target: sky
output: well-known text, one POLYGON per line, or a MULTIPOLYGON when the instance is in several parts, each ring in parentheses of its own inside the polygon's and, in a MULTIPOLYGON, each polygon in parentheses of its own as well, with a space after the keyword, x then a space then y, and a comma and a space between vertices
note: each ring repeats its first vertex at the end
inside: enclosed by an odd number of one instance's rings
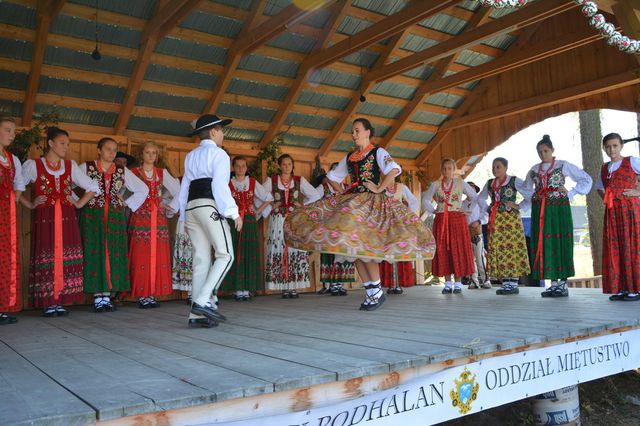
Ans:
MULTIPOLYGON (((492 177, 491 170, 492 160, 497 157, 505 157, 509 162, 509 174, 517 176, 524 180, 529 169, 540 161, 536 152, 536 144, 546 133, 550 136, 555 148, 555 157, 582 166, 582 160, 578 113, 574 112, 547 119, 522 130, 491 151, 487 155, 465 180, 472 181, 482 187, 486 180, 492 177)), ((601 123, 603 135, 613 132, 620 133, 623 138, 629 138, 638 136, 638 125, 636 113, 611 110, 601 110, 601 123)), ((639 156, 639 142, 626 143, 622 153, 625 157, 630 155, 639 156)), ((608 162, 608 157, 603 152, 603 158, 608 162)))

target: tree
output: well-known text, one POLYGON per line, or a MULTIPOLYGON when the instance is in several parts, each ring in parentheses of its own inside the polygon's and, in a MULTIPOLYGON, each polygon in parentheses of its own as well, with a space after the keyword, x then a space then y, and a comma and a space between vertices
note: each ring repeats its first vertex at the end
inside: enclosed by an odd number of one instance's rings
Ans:
MULTIPOLYGON (((590 175, 595 183, 598 179, 603 161, 603 157, 601 143, 602 138, 600 110, 590 110, 579 113, 580 130, 583 165, 584 170, 590 175)), ((587 195, 587 214, 594 275, 602 275, 602 243, 604 212, 604 204, 594 187, 587 195)))

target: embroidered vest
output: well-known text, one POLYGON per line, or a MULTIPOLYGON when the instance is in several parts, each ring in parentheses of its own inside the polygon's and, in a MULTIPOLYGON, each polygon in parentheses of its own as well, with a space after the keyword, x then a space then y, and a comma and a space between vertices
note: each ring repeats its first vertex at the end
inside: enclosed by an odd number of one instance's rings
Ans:
POLYGON ((448 203, 448 211, 462 211, 462 197, 463 193, 462 188, 462 180, 458 178, 454 178, 451 184, 452 186, 448 199, 442 187, 442 177, 438 181, 438 188, 434 196, 434 200, 437 202, 436 213, 443 213, 445 204, 448 203))
POLYGON ((142 168, 138 167, 131 171, 144 182, 149 187, 149 192, 143 204, 135 213, 149 212, 153 206, 158 207, 162 200, 163 169, 155 168, 152 178, 148 178, 142 168))
POLYGON ((238 191, 230 179, 229 183, 229 187, 231 191, 233 197, 237 205, 239 210, 239 214, 243 219, 245 215, 251 215, 255 216, 254 205, 254 200, 255 186, 256 182, 254 178, 249 177, 249 188, 245 191, 238 191))
POLYGON ((500 188, 498 191, 497 197, 493 187, 495 179, 490 179, 487 184, 490 197, 492 201, 490 209, 493 209, 494 204, 499 203, 497 210, 500 212, 504 212, 508 210, 505 204, 507 202, 516 202, 517 190, 515 186, 515 180, 516 178, 512 176, 509 179, 508 183, 500 188))
POLYGON ((86 163, 87 175, 99 184, 102 191, 100 195, 95 197, 88 202, 88 208, 98 208, 103 209, 105 205, 105 198, 108 199, 109 205, 115 208, 123 208, 125 205, 118 195, 124 185, 124 178, 125 172, 124 168, 115 164, 115 170, 111 176, 109 186, 107 189, 107 179, 104 178, 108 175, 100 170, 96 161, 90 161, 86 163))
POLYGON ((355 151, 350 152, 347 157, 347 164, 352 183, 349 192, 370 192, 364 185, 365 182, 370 181, 377 185, 380 183, 381 172, 377 162, 377 152, 379 147, 376 146, 372 149, 359 161, 354 161, 348 160, 355 151))
POLYGON ((35 208, 41 208, 54 206, 57 200, 60 200, 61 205, 66 206, 73 206, 67 199, 72 193, 72 179, 71 174, 72 168, 72 164, 70 160, 63 160, 65 170, 61 175, 55 176, 49 173, 44 164, 44 158, 35 160, 37 173, 37 177, 34 183, 32 190, 34 199, 42 195, 46 197, 46 201, 35 208))
POLYGON ((10 194, 14 191, 14 182, 16 169, 15 168, 13 154, 5 152, 8 164, 6 165, 0 162, 0 196, 2 199, 6 199, 10 198, 10 194))
POLYGON ((535 193, 534 191, 533 199, 539 201, 546 195, 546 199, 552 199, 556 200, 563 199, 567 199, 567 195, 557 190, 565 185, 565 177, 562 171, 562 167, 558 167, 549 173, 547 184, 548 185, 544 186, 543 177, 534 170, 529 171, 534 183, 535 193))
POLYGON ((303 199, 303 195, 300 189, 300 176, 293 176, 291 183, 292 184, 289 190, 288 198, 286 197, 285 190, 280 190, 278 187, 278 175, 271 176, 272 192, 275 202, 279 202, 281 203, 280 207, 275 211, 278 213, 284 215, 294 210, 294 202, 302 203, 303 199))
POLYGON ((618 169, 609 175, 608 168, 610 162, 603 164, 601 171, 601 177, 605 190, 611 193, 612 199, 619 199, 628 198, 623 195, 624 189, 633 189, 636 185, 636 175, 631 165, 630 158, 628 157, 624 157, 618 169))

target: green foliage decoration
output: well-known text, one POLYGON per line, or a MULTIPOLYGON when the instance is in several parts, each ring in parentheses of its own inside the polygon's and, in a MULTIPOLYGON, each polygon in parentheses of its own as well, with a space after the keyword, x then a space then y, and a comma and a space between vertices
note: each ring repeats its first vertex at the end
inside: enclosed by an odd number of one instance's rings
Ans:
POLYGON ((14 141, 8 148, 9 152, 17 156, 22 163, 27 160, 32 146, 36 146, 41 153, 44 152, 44 147, 46 143, 45 139, 42 135, 46 131, 47 127, 58 124, 59 120, 58 115, 54 112, 46 114, 39 118, 32 127, 23 129, 17 132, 14 141))

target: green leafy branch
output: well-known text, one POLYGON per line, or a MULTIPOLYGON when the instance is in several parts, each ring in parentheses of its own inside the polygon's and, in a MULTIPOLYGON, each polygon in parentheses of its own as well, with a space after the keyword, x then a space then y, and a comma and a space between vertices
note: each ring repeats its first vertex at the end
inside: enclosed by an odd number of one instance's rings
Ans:
POLYGON ((17 132, 14 141, 8 148, 9 152, 17 156, 22 163, 27 160, 32 146, 36 146, 41 153, 44 151, 44 145, 46 142, 42 136, 43 132, 45 132, 47 127, 58 124, 59 120, 58 115, 54 112, 43 115, 31 128, 23 129, 17 132))

